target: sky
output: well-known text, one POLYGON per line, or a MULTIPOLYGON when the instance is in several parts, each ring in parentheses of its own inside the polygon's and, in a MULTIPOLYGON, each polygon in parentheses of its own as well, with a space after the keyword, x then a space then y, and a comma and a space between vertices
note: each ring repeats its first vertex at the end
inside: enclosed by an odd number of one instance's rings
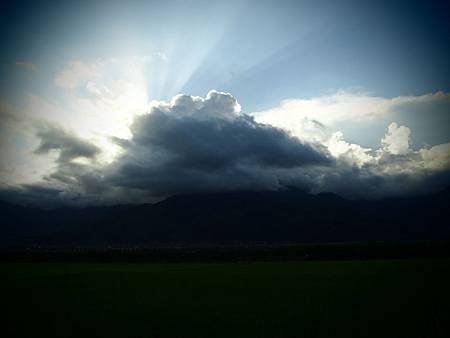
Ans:
POLYGON ((349 198, 382 198, 435 192, 448 187, 450 163, 450 13, 446 1, 168 1, 3 1, 0 8, 0 198, 22 203, 54 205, 69 204, 73 205, 152 202, 174 194, 209 191, 303 189, 314 193, 330 191, 349 198))

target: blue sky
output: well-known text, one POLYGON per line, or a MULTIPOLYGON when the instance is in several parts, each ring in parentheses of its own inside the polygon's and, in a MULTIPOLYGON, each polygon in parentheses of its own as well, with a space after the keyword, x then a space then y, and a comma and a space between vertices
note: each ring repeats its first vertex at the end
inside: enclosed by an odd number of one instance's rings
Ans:
MULTIPOLYGON (((34 119, 50 120, 66 127, 81 137, 94 138, 97 145, 103 144, 98 135, 124 137, 133 118, 133 111, 145 110, 151 100, 170 100, 179 93, 204 97, 211 90, 229 93, 238 100, 243 112, 259 118, 263 122, 285 129, 297 123, 297 116, 318 121, 333 132, 341 132, 346 142, 377 151, 391 123, 410 129, 409 144, 414 151, 450 142, 450 66, 450 24, 446 1, 250 1, 11 1, 0 4, 0 96, 3 109, 34 119), (333 118, 342 113, 342 109, 346 110, 346 117, 333 118), (103 129, 88 127, 104 123, 103 129)), ((16 125, 17 133, 2 137, 3 153, 17 153, 16 160, 22 163, 27 152, 32 153, 37 141, 26 127, 16 125)), ((298 129, 289 131, 297 136, 306 131, 298 129)))
MULTIPOLYGON (((247 112, 274 107, 283 99, 313 97, 333 93, 339 90, 359 91, 385 97, 408 95, 421 95, 440 91, 449 92, 450 68, 447 63, 450 58, 448 13, 443 2, 385 1, 378 2, 364 1, 151 1, 42 2, 24 3, 15 2, 3 4, 1 31, 1 82, 2 96, 11 96, 20 101, 24 92, 45 93, 53 75, 69 60, 81 60, 88 63, 113 57, 142 56, 163 52, 168 58, 159 68, 159 74, 152 70, 147 74, 149 97, 153 99, 169 99, 179 92, 195 95, 205 95, 211 88, 234 94, 247 112), (18 60, 35 64, 41 71, 31 79, 13 66, 18 60)), ((445 136, 441 135, 440 140, 445 142, 445 136)))
POLYGON ((251 95, 249 84, 257 82, 252 88, 267 93, 277 89, 272 100, 274 104, 283 96, 315 96, 329 90, 358 87, 365 88, 379 95, 392 96, 449 90, 449 68, 447 62, 450 56, 448 15, 443 3, 403 1, 390 2, 332 1, 233 1, 227 2, 201 1, 132 1, 127 3, 110 1, 84 2, 34 2, 28 5, 16 1, 2 5, 2 64, 19 60, 29 60, 44 67, 53 67, 67 59, 78 58, 86 60, 133 54, 147 54, 151 52, 171 49, 175 60, 195 54, 205 56, 203 63, 195 70, 196 76, 183 89, 197 91, 190 94, 200 95, 214 86, 224 86, 223 90, 232 90, 250 104, 249 109, 259 109, 268 104, 245 98, 251 95), (202 80, 202 86, 195 80, 202 80))

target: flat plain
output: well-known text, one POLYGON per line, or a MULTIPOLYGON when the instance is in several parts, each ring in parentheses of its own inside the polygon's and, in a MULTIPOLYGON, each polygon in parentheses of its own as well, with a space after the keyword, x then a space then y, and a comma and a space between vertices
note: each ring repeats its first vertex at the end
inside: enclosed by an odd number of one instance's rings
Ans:
POLYGON ((174 337, 275 337, 450 337, 450 259, 412 260, 367 260, 333 261, 203 263, 2 263, 0 274, 0 285, 5 337, 144 337, 153 338, 174 337))

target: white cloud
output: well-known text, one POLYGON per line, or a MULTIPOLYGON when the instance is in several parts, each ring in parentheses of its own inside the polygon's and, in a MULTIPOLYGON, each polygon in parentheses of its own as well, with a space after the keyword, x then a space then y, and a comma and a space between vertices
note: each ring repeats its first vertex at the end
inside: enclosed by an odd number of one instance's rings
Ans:
POLYGON ((439 170, 441 171, 450 169, 450 143, 445 144, 436 145, 428 149, 426 148, 419 150, 419 154, 420 154, 423 161, 423 168, 430 170, 439 170))
POLYGON ((288 131, 293 135, 305 141, 319 142, 327 147, 330 152, 337 160, 343 161, 349 165, 360 167, 371 165, 375 166, 383 164, 383 173, 394 173, 398 174, 413 166, 417 171, 421 168, 438 168, 433 163, 440 163, 440 167, 449 162, 447 157, 443 154, 447 148, 443 145, 437 146, 439 150, 439 155, 435 154, 437 149, 430 153, 431 149, 425 148, 415 150, 411 148, 411 129, 406 126, 399 126, 395 121, 389 124, 386 134, 382 137, 379 149, 373 149, 349 142, 345 138, 343 132, 337 128, 342 125, 358 127, 361 120, 368 124, 395 118, 395 113, 401 110, 409 111, 420 107, 420 111, 431 114, 430 108, 432 104, 437 104, 450 109, 450 93, 440 92, 418 96, 402 96, 391 98, 376 97, 364 94, 356 94, 342 91, 333 95, 304 99, 295 99, 283 101, 279 106, 269 110, 252 113, 257 121, 276 126, 288 131), (393 161, 392 156, 402 155, 403 161, 393 161))
POLYGON ((258 121, 275 125, 295 131, 297 125, 305 118, 318 121, 329 126, 331 126, 339 122, 367 120, 388 116, 404 106, 439 102, 450 106, 450 93, 437 92, 437 93, 418 96, 400 96, 392 98, 387 98, 355 93, 340 91, 333 95, 316 97, 305 99, 290 99, 281 102, 280 106, 268 110, 252 113, 258 121))
POLYGON ((324 142, 331 154, 338 159, 344 161, 353 166, 361 167, 367 163, 374 162, 375 158, 370 154, 371 150, 370 148, 364 148, 359 145, 350 143, 344 140, 344 136, 342 132, 335 132, 324 142))
POLYGON ((410 140, 411 130, 407 127, 403 126, 399 126, 394 122, 388 126, 388 130, 385 136, 381 141, 384 150, 392 154, 397 155, 403 155, 411 152, 410 145, 410 140))

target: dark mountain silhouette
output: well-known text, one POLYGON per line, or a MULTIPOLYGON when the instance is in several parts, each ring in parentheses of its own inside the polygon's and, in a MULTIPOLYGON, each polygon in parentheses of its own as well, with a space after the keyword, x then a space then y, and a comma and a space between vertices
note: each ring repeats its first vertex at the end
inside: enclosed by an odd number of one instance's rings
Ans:
POLYGON ((297 190, 206 194, 178 195, 154 204, 110 206, 45 210, 0 202, 1 222, 0 247, 24 247, 37 246, 68 247, 83 246, 92 247, 117 246, 121 247, 184 244, 290 243, 341 242, 371 240, 450 240, 449 209, 450 188, 437 194, 421 197, 400 198, 371 201, 345 199, 331 193, 312 195, 297 190))

